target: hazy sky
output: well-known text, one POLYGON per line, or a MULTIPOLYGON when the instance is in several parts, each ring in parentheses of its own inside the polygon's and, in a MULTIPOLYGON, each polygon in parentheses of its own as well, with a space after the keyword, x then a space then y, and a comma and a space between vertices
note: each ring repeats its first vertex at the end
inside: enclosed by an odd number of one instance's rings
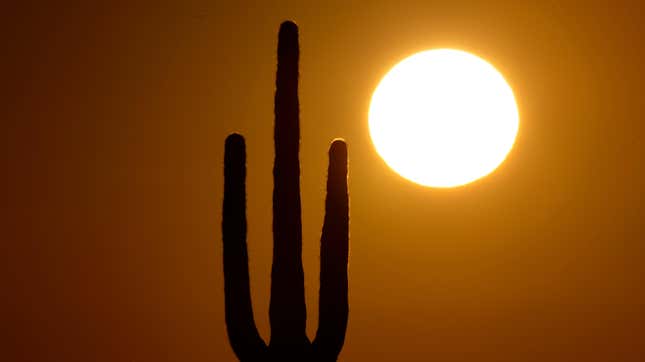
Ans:
POLYGON ((247 137, 249 246, 253 301, 258 328, 265 339, 269 338, 268 307, 270 287, 273 99, 278 25, 287 18, 298 22, 301 35, 301 145, 304 261, 310 337, 317 327, 319 240, 323 217, 327 147, 335 136, 348 140, 350 164, 350 320, 341 361, 640 361, 645 359, 645 231, 643 225, 643 104, 644 7, 636 1, 488 1, 484 2, 434 1, 216 1, 135 4, 44 4, 4 10, 1 28, 3 73, 3 193, 2 258, 3 318, 6 361, 182 361, 235 361, 225 331, 220 221, 223 185, 223 152, 225 135, 238 130, 247 137), (389 169, 375 153, 366 128, 370 94, 389 68, 415 51, 449 46, 472 52, 495 64, 513 87, 520 111, 520 133, 509 158, 493 175, 467 186, 448 190, 427 189, 404 180, 389 169))

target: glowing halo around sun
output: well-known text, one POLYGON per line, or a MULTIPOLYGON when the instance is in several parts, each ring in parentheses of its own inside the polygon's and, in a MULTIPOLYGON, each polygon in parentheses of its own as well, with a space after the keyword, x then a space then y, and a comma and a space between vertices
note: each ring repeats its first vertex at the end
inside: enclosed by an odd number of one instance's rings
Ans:
POLYGON ((417 53, 405 59, 393 67, 380 82, 373 94, 369 111, 369 130, 375 148, 386 164, 406 179, 425 186, 436 187, 453 187, 466 184, 489 174, 502 163, 513 146, 519 127, 519 115, 513 91, 504 78, 492 65, 480 58, 467 52, 450 49, 436 49, 417 53))

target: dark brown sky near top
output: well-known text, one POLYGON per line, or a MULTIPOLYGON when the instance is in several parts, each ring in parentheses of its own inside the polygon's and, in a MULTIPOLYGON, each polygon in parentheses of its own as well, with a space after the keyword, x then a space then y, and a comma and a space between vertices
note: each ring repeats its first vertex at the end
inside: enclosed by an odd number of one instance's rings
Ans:
POLYGON ((317 327, 318 249, 323 216, 327 147, 334 137, 344 137, 349 144, 351 213, 350 320, 341 361, 642 361, 645 357, 645 231, 643 227, 643 80, 643 6, 634 1, 574 2, 347 1, 221 2, 178 1, 172 4, 43 4, 3 10, 2 33, 2 251, 1 255, 3 344, 0 359, 7 361, 235 361, 224 330, 221 228, 224 136, 238 130, 247 138, 249 245, 253 302, 259 331, 267 339, 271 252, 272 128, 277 29, 282 20, 295 19, 301 31, 301 144, 304 260, 310 337, 317 327), (414 52, 435 47, 453 47, 479 54, 501 70, 515 91, 521 116, 520 134, 508 159, 494 174, 464 187, 446 190, 427 189, 400 178, 377 157, 367 133, 367 112, 372 90, 390 67, 414 52))

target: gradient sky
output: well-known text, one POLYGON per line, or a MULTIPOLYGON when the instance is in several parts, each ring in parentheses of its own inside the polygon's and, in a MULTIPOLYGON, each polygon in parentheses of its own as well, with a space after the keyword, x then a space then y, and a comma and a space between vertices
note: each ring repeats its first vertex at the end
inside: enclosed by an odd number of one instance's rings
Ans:
POLYGON ((287 18, 298 22, 301 34, 301 145, 304 261, 310 337, 317 327, 318 250, 323 216, 327 147, 334 137, 345 137, 350 147, 350 317, 346 342, 340 361, 642 361, 645 357, 645 231, 643 225, 643 104, 644 6, 634 1, 481 1, 230 1, 210 1, 97 5, 93 3, 21 5, 21 9, 4 9, 1 28, 4 96, 3 109, 3 211, 2 264, 4 343, 1 359, 8 361, 201 361, 235 361, 225 330, 220 222, 223 185, 223 152, 225 135, 238 130, 247 137, 249 246, 253 301, 258 329, 268 339, 268 307, 270 287, 273 99, 278 25, 287 18), (508 160, 493 174, 466 187, 444 190, 423 188, 401 178, 387 167, 372 148, 367 129, 367 114, 371 93, 388 69, 410 54, 435 47, 452 47, 472 52, 495 64, 514 89, 521 117, 520 133, 508 160))

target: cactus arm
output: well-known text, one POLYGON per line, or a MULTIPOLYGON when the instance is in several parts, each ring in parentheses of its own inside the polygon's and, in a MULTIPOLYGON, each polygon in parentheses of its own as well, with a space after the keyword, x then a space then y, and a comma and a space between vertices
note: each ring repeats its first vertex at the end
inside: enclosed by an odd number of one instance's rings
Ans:
POLYGON ((233 134, 227 137, 225 144, 223 220, 222 224, 225 286, 225 314, 228 336, 234 351, 241 361, 259 360, 261 355, 265 353, 266 345, 259 335, 253 317, 249 282, 248 257, 246 242, 247 227, 246 218, 246 198, 245 193, 246 159, 244 138, 238 134, 233 134))
POLYGON ((320 361, 335 361, 343 346, 348 317, 348 260, 349 206, 347 180, 347 147, 344 141, 337 140, 332 143, 329 153, 329 164, 327 184, 326 209, 321 240, 320 258, 321 260, 320 275, 319 308, 319 326, 313 344, 313 351, 320 361))
POLYGON ((275 127, 274 131, 275 145, 273 208, 273 229, 274 239, 271 294, 269 313, 271 329, 271 346, 291 345, 290 346, 309 344, 305 333, 306 323, 306 314, 304 284, 304 273, 302 263, 302 234, 301 221, 299 148, 298 62, 299 58, 298 31, 297 26, 291 22, 285 22, 280 27, 278 43, 278 66, 276 80, 275 107, 275 127))

